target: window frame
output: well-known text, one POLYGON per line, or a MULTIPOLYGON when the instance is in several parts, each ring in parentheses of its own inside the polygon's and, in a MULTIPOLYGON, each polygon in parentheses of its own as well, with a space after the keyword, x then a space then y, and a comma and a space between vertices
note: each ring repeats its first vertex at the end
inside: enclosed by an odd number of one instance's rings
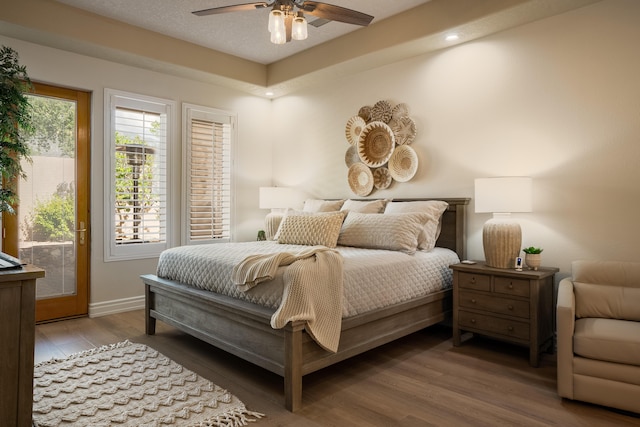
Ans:
POLYGON ((104 95, 104 195, 105 202, 104 213, 104 262, 138 259, 157 258, 162 251, 172 246, 172 204, 171 200, 172 150, 175 138, 174 134, 174 112, 176 108, 175 101, 123 91, 105 88, 104 95), (165 158, 164 167, 166 171, 163 184, 165 192, 165 241, 148 243, 143 242, 126 245, 116 244, 115 204, 115 155, 116 151, 115 124, 115 115, 117 107, 136 109, 153 113, 158 113, 166 115, 165 158))
POLYGON ((188 103, 182 103, 182 177, 182 219, 181 241, 183 245, 193 245, 230 242, 234 240, 235 230, 235 204, 236 200, 235 181, 235 154, 237 142, 237 115, 232 112, 205 106, 188 103), (229 166, 229 189, 230 193, 229 202, 229 238, 191 240, 190 233, 191 228, 189 211, 190 207, 190 195, 191 175, 190 171, 191 129, 192 119, 209 120, 216 123, 226 123, 230 124, 229 147, 230 153, 229 166))

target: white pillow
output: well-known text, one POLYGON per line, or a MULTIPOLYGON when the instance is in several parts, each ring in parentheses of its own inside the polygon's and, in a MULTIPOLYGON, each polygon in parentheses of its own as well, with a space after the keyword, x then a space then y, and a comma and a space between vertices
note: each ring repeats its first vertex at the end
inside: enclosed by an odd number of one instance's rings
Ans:
POLYGON ((412 254, 417 250, 418 237, 425 224, 429 220, 429 216, 425 213, 375 214, 366 214, 355 212, 349 212, 343 224, 338 241, 338 245, 378 249, 394 250, 412 254))
POLYGON ((371 200, 361 201, 349 199, 344 202, 344 203, 340 209, 344 211, 364 213, 383 213, 388 200, 384 199, 371 200))
POLYGON ((281 244, 288 244, 307 245, 311 246, 322 245, 335 249, 345 213, 338 211, 337 212, 321 213, 309 213, 301 215, 289 214, 284 217, 279 228, 277 241, 281 244))
POLYGON ((433 249, 440 234, 441 228, 441 224, 440 220, 444 212, 448 207, 448 203, 443 201, 432 200, 428 201, 391 202, 387 203, 384 214, 396 213, 422 212, 427 214, 429 218, 424 227, 422 232, 419 237, 418 244, 419 249, 425 251, 429 251, 433 249))
POLYGON ((332 200, 312 199, 308 199, 304 201, 303 210, 305 212, 331 212, 340 210, 345 200, 332 200))

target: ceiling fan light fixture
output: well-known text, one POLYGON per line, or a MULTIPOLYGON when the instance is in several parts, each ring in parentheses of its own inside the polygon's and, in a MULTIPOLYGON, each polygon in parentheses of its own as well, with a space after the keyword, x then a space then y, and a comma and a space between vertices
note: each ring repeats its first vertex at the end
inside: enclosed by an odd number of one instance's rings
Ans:
POLYGON ((303 15, 302 11, 298 11, 297 16, 293 19, 292 30, 292 38, 295 40, 305 40, 308 36, 307 26, 307 22, 303 15))
POLYGON ((270 41, 275 44, 285 44, 287 40, 284 14, 280 13, 280 15, 274 15, 273 27, 271 33, 270 41))
POLYGON ((272 33, 274 28, 276 19, 281 18, 283 14, 282 15, 282 11, 274 9, 269 13, 268 28, 269 32, 272 33))

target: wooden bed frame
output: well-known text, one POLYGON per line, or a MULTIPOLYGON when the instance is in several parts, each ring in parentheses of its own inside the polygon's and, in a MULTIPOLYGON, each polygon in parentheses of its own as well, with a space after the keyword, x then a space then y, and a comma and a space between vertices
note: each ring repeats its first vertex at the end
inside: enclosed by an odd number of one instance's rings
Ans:
MULTIPOLYGON (((310 373, 450 318, 452 309, 452 293, 450 289, 366 313, 343 319, 339 348, 336 353, 327 352, 317 345, 304 330, 304 321, 289 322, 283 329, 273 329, 270 325, 271 316, 276 311, 255 304, 196 288, 149 274, 140 276, 145 284, 145 304, 146 334, 154 335, 156 320, 160 320, 228 352, 284 377, 285 407, 294 412, 302 406, 302 377, 310 373)), ((428 200, 444 200, 450 204, 443 216, 441 234, 436 245, 456 251, 461 260, 465 258, 465 223, 466 209, 469 199, 464 198, 446 199, 403 199, 399 201, 428 200)))

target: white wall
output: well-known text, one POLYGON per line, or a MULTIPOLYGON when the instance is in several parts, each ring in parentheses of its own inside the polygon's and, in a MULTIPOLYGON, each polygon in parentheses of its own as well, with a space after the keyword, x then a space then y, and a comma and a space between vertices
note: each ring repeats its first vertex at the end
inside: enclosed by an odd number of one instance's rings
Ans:
POLYGON ((91 91, 92 126, 91 147, 91 268, 90 307, 101 307, 102 303, 117 310, 118 301, 141 297, 145 293, 139 275, 155 272, 158 258, 105 263, 103 254, 104 210, 104 149, 103 108, 104 88, 109 88, 174 100, 177 106, 175 126, 177 139, 172 151, 171 202, 173 209, 172 229, 176 238, 175 244, 179 244, 180 220, 181 159, 180 126, 181 103, 185 102, 217 108, 236 113, 238 118, 237 145, 235 170, 237 227, 235 236, 239 240, 254 240, 258 229, 262 228, 264 212, 258 209, 258 186, 271 185, 271 169, 272 147, 268 134, 271 110, 271 101, 256 97, 234 90, 75 54, 0 36, 0 44, 10 46, 18 52, 21 64, 25 65, 31 80, 91 91))
MULTIPOLYGON (((523 244, 544 247, 543 263, 561 268, 561 275, 569 274, 571 260, 587 258, 634 260, 640 228, 636 220, 640 206, 640 77, 640 2, 633 0, 605 0, 600 3, 474 41, 348 77, 325 86, 306 89, 274 101, 274 117, 291 117, 290 122, 277 122, 274 151, 274 183, 296 186, 318 197, 355 197, 348 187, 344 154, 348 146, 344 134, 345 123, 364 105, 372 105, 380 99, 407 103, 418 126, 418 135, 412 146, 419 154, 420 166, 414 180, 372 193, 370 197, 473 197, 473 178, 522 175, 534 177, 534 213, 515 215, 523 227, 523 244)), ((483 260, 481 229, 490 214, 475 214, 472 200, 468 220, 468 257, 483 260)))

